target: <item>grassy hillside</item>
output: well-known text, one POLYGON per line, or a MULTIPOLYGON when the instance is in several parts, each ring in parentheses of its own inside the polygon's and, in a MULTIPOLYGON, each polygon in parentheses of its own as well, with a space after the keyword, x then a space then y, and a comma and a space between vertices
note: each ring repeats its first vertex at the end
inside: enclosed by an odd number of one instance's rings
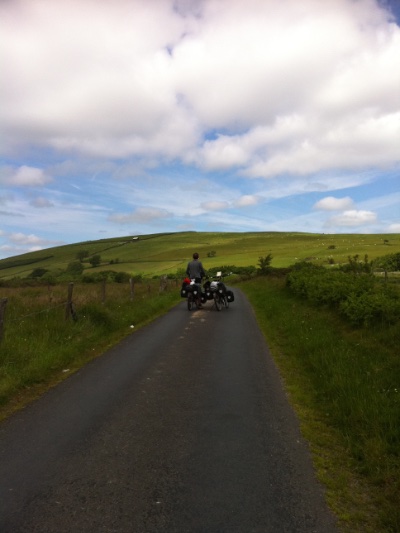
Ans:
POLYGON ((91 272, 108 269, 127 272, 133 275, 141 274, 146 276, 173 273, 178 269, 184 267, 194 251, 198 251, 206 268, 224 265, 246 266, 257 265, 259 257, 272 253, 272 267, 284 267, 305 259, 326 265, 330 257, 337 264, 346 262, 349 255, 353 256, 358 254, 362 259, 366 253, 370 260, 383 255, 400 252, 400 234, 373 234, 369 235, 343 234, 334 235, 328 234, 265 232, 232 233, 210 232, 184 232, 138 236, 129 236, 89 241, 42 250, 0 260, 0 278, 27 277, 36 268, 43 268, 56 273, 67 268, 69 263, 76 260, 78 252, 87 251, 89 256, 84 262, 85 269, 91 272), (94 268, 87 262, 92 255, 101 255, 101 264, 94 268), (208 257, 209 252, 215 252, 215 257, 208 257))

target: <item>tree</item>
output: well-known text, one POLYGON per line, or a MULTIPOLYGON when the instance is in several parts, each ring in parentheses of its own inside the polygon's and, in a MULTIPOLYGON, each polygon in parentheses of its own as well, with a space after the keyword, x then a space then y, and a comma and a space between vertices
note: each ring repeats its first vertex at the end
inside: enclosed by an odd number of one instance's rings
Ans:
POLYGON ((84 262, 82 261, 89 256, 89 252, 86 250, 81 250, 77 252, 76 257, 80 262, 84 262))
POLYGON ((270 264, 273 258, 271 254, 266 255, 268 256, 263 257, 259 257, 258 266, 258 273, 262 275, 268 275, 271 270, 270 264))
POLYGON ((101 256, 97 254, 95 255, 94 255, 89 259, 89 263, 91 264, 93 268, 99 266, 99 265, 101 262, 101 256))

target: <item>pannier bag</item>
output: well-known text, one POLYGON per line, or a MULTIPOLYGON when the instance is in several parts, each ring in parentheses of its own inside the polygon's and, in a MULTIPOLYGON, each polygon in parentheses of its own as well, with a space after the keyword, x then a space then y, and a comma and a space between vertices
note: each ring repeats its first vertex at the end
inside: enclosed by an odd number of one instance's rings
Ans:
POLYGON ((180 293, 182 298, 186 298, 188 293, 187 290, 188 286, 189 288, 189 283, 185 282, 182 283, 182 284, 180 293))
POLYGON ((234 295, 233 291, 229 290, 227 290, 226 293, 226 295, 228 302, 234 302, 234 295))
POLYGON ((201 288, 196 284, 185 284, 181 289, 181 297, 187 297, 189 293, 194 293, 192 294, 197 295, 201 294, 201 288))
POLYGON ((211 292, 212 291, 216 291, 218 290, 219 292, 226 293, 226 287, 224 283, 217 281, 212 281, 210 285, 211 292))
POLYGON ((226 288, 225 284, 223 282, 219 282, 218 285, 218 289, 221 294, 222 291, 222 294, 226 294, 227 291, 226 288))

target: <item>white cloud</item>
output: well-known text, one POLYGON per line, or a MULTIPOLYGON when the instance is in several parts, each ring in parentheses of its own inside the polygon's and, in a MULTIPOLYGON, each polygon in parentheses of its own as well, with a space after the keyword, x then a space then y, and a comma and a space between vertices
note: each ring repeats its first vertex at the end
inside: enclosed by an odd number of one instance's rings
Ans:
POLYGON ((349 197, 337 198, 330 196, 324 198, 317 202, 314 206, 315 209, 326 211, 340 211, 349 210, 353 205, 353 200, 349 197))
POLYGON ((371 211, 361 210, 348 210, 336 216, 330 218, 327 222, 327 226, 350 227, 354 227, 366 225, 374 223, 377 221, 377 214, 371 211))
POLYGON ((148 223, 156 220, 168 218, 172 217, 171 213, 164 209, 160 209, 151 207, 138 207, 136 210, 128 214, 114 214, 109 216, 109 220, 120 224, 139 223, 148 223))
POLYGON ((11 233, 8 237, 11 242, 20 246, 24 245, 34 246, 40 249, 44 246, 48 246, 52 245, 59 244, 59 241, 54 241, 41 238, 34 234, 29 234, 29 235, 21 233, 11 233))
POLYGON ((0 174, 0 181, 6 185, 9 185, 19 187, 33 187, 42 186, 52 181, 52 178, 46 174, 43 170, 39 168, 23 165, 15 169, 8 167, 2 167, 0 174))
POLYGON ((62 0, 49 4, 36 0, 21 0, 0 5, 0 22, 6 52, 3 68, 4 83, 0 95, 4 104, 1 118, 8 134, 5 150, 15 150, 23 144, 38 144, 58 150, 101 157, 165 157, 193 161, 205 169, 226 169, 239 166, 250 176, 268 177, 285 172, 303 174, 333 167, 352 168, 362 165, 390 164, 399 158, 397 147, 400 134, 398 125, 400 28, 388 22, 388 15, 376 0, 301 0, 248 0, 205 0, 201 3, 176 4, 173 0, 146 2, 142 0, 118 0, 114 2, 86 0, 62 0), (206 139, 209 129, 220 132, 214 140, 206 139))
POLYGON ((0 29, 3 47, 0 119, 3 129, 0 157, 8 164, 0 169, 2 215, 12 221, 14 233, 45 235, 78 241, 84 227, 85 237, 115 231, 115 224, 139 224, 141 230, 160 226, 174 228, 188 224, 197 229, 203 220, 210 226, 266 229, 292 223, 305 225, 305 230, 324 224, 324 212, 345 212, 328 220, 329 228, 364 227, 378 231, 396 223, 398 199, 391 184, 386 192, 373 186, 395 178, 389 175, 400 161, 400 29, 380 0, 187 0, 56 0, 15 0, 0 3, 0 29), (292 198, 314 192, 326 195, 302 221, 295 216, 310 205, 309 195, 303 207, 292 198), (350 188, 357 210, 345 194, 350 188), (268 201, 271 209, 264 210, 256 205, 268 201), (40 188, 40 193, 31 194, 28 188, 40 188), (359 195, 358 186, 366 186, 359 195))
POLYGON ((29 203, 34 207, 39 208, 46 208, 53 207, 54 205, 51 201, 44 197, 38 197, 34 199, 29 203))
POLYGON ((234 203, 236 207, 245 207, 257 205, 258 203, 262 201, 262 198, 256 195, 243 195, 237 200, 234 203))
POLYGON ((202 208, 207 211, 222 211, 227 209, 231 206, 228 202, 224 201, 219 201, 215 200, 217 201, 212 201, 204 202, 200 204, 201 208, 202 208))
POLYGON ((389 225, 388 231, 391 233, 400 233, 400 223, 397 223, 389 225))

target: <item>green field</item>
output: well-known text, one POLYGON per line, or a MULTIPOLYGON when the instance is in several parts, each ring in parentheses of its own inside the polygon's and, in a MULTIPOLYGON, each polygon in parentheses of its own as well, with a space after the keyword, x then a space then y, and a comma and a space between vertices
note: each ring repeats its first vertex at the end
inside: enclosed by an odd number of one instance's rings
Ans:
POLYGON ((299 261, 306 260, 321 264, 328 264, 329 259, 336 264, 346 263, 349 256, 359 255, 361 259, 367 254, 369 259, 400 252, 400 234, 328 234, 265 232, 233 233, 209 232, 183 232, 178 233, 130 236, 84 242, 41 250, 6 259, 0 260, 0 279, 9 279, 15 277, 25 278, 29 276, 35 268, 43 268, 56 275, 67 268, 69 263, 76 260, 79 251, 86 251, 90 254, 83 264, 88 272, 107 270, 123 271, 135 275, 151 276, 175 273, 179 269, 185 266, 194 251, 199 253, 206 269, 224 265, 247 266, 257 266, 259 257, 271 254, 273 258, 271 267, 286 267, 299 261), (95 254, 101 255, 101 264, 94 268, 87 261, 95 254), (208 257, 209 252, 215 252, 214 257, 208 257))
MULTIPOLYGON (((194 251, 198 251, 206 269, 228 266, 257 267, 260 257, 272 256, 271 267, 287 267, 306 260, 317 265, 349 265, 348 257, 358 256, 362 261, 400 253, 400 235, 334 235, 293 233, 211 233, 184 232, 180 233, 122 237, 67 245, 0 260, 0 299, 7 300, 0 354, 0 419, 21 407, 107 349, 180 301, 178 278, 168 280, 166 290, 160 291, 159 275, 181 273, 194 251), (79 251, 89 252, 83 263, 85 274, 113 270, 141 276, 135 283, 133 298, 127 278, 123 283, 108 282, 86 283, 80 278, 75 279, 73 300, 77 315, 77 320, 65 319, 65 302, 70 279, 65 271, 70 263, 76 261, 79 251), (54 283, 19 282, 38 268, 45 269, 58 280, 54 283), (101 255, 101 265, 93 268, 89 261, 93 255, 101 255)), ((291 401, 301 420, 303 434, 310 443, 318 476, 326 486, 329 504, 339 518, 342 531, 352 533, 394 533, 400 531, 399 494, 399 403, 398 312, 393 311, 388 320, 363 320, 357 327, 344 317, 339 304, 320 303, 320 290, 312 277, 313 299, 289 289, 286 276, 267 275, 240 282, 240 276, 232 276, 228 283, 238 284, 248 295, 282 376, 291 401)), ((383 300, 398 305, 398 271, 390 283, 384 283, 375 276, 363 295, 369 297, 358 302, 360 309, 367 301, 379 311, 383 300), (384 299, 377 298, 380 290, 384 299)), ((303 263, 292 270, 290 276, 304 268, 307 280, 311 279, 307 271, 320 271, 329 283, 320 286, 338 291, 337 275, 359 282, 369 278, 318 268, 303 263)))

